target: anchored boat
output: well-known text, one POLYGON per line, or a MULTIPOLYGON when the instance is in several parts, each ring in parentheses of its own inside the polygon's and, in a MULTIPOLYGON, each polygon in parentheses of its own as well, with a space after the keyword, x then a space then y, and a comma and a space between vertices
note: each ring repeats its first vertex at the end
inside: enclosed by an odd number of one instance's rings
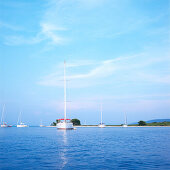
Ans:
POLYGON ((100 128, 104 128, 105 126, 105 125, 102 121, 102 103, 101 105, 101 121, 99 125, 97 126, 100 128))
POLYGON ((125 123, 121 126, 126 127, 128 127, 127 122, 127 117, 125 113, 125 123))
POLYGON ((2 111, 1 122, 1 126, 2 128, 9 127, 5 121, 4 120, 4 114, 5 106, 4 104, 2 111))
POLYGON ((25 125, 21 120, 21 112, 20 112, 17 123, 17 127, 28 127, 28 125, 25 125))
POLYGON ((43 126, 42 121, 41 119, 40 127, 44 127, 44 124, 43 126))

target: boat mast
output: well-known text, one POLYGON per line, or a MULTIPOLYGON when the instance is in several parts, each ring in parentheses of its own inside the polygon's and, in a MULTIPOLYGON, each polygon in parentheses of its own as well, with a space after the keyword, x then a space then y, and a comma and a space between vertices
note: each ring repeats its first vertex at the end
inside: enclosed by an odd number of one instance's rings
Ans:
POLYGON ((101 125, 102 123, 102 102, 101 104, 101 125))
POLYGON ((64 120, 66 123, 66 63, 64 60, 64 120))
POLYGON ((3 105, 3 107, 1 119, 1 124, 4 124, 4 113, 5 105, 3 105))
POLYGON ((16 125, 21 124, 21 111, 20 111, 17 123, 18 124, 16 125))
POLYGON ((20 112, 20 125, 22 123, 21 116, 22 112, 20 112))
POLYGON ((125 112, 125 125, 127 125, 127 117, 125 112))

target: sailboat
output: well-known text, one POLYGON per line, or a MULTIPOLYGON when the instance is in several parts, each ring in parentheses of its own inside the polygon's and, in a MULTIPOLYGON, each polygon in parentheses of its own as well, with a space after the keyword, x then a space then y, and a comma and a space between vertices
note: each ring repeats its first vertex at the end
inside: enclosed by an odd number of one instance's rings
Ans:
POLYGON ((128 127, 127 122, 127 117, 125 113, 125 123, 121 126, 126 127, 128 127))
POLYGON ((66 116, 66 103, 67 105, 66 96, 66 63, 64 60, 64 118, 62 119, 58 119, 57 128, 59 130, 73 130, 74 129, 73 126, 73 122, 72 124, 71 119, 67 119, 66 116))
POLYGON ((4 121, 4 114, 5 106, 3 106, 2 114, 1 119, 1 127, 4 127, 2 128, 7 127, 8 127, 7 123, 5 122, 4 121))
POLYGON ((25 125, 21 120, 21 111, 18 118, 17 127, 28 127, 28 125, 25 125))
POLYGON ((105 127, 105 125, 102 121, 102 103, 101 105, 101 121, 99 125, 98 126, 98 127, 103 128, 105 127))
POLYGON ((44 127, 44 124, 43 126, 42 121, 41 119, 40 127, 44 127))

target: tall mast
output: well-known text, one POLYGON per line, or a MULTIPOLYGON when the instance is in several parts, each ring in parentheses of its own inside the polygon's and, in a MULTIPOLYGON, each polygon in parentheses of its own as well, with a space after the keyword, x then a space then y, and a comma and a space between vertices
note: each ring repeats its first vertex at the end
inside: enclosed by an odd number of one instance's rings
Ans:
POLYGON ((20 124, 21 124, 21 110, 18 117, 17 125, 20 124))
POLYGON ((3 105, 3 107, 1 119, 1 124, 4 124, 4 113, 5 105, 3 105))
POLYGON ((66 62, 64 60, 64 118, 66 122, 66 62))
POLYGON ((101 125, 102 123, 102 102, 101 104, 101 125))
POLYGON ((127 117, 125 112, 125 125, 127 125, 127 117))
POLYGON ((22 119, 21 116, 22 112, 20 110, 20 125, 22 123, 22 119))

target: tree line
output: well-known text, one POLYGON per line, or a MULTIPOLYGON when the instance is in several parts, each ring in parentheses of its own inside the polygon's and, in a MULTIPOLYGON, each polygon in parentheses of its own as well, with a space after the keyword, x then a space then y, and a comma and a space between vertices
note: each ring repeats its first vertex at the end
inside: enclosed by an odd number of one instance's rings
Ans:
POLYGON ((170 126, 170 122, 165 121, 163 122, 157 122, 147 123, 144 121, 141 120, 138 122, 138 126, 170 126))

